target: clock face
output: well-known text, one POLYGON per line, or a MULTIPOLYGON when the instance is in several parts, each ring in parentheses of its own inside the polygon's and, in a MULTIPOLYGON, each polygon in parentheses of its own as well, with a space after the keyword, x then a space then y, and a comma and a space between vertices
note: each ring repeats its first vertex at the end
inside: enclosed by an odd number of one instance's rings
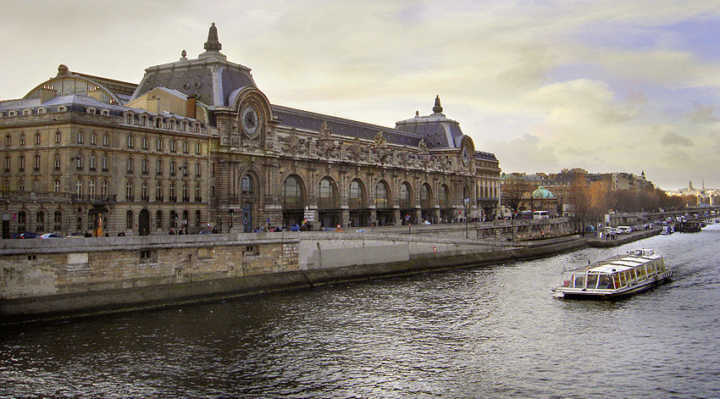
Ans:
POLYGON ((260 123, 259 115, 253 106, 247 106, 243 111, 241 116, 242 120, 241 121, 243 130, 246 134, 250 135, 254 135, 258 130, 260 123))

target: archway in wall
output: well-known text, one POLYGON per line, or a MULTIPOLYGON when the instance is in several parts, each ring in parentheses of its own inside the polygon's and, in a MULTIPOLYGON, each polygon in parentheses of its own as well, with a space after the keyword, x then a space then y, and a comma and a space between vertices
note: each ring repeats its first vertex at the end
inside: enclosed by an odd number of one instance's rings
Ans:
POLYGON ((318 211, 321 227, 327 227, 331 228, 341 224, 341 210, 339 206, 339 199, 337 187, 334 181, 329 177, 325 177, 320 181, 318 189, 318 211))
POLYGON ((139 212, 138 221, 138 234, 142 236, 150 234, 150 215, 148 209, 143 209, 139 212))
POLYGON ((364 184, 359 179, 355 179, 350 183, 348 201, 350 221, 350 225, 354 227, 369 226, 370 216, 370 211, 367 206, 367 193, 364 184))
POLYGON ((412 189, 409 183, 406 182, 400 185, 399 192, 399 202, 401 218, 401 221, 404 225, 409 223, 413 224, 417 224, 416 215, 416 211, 413 199, 414 197, 412 189))
POLYGON ((455 216, 451 207, 448 186, 444 184, 439 186, 438 197, 440 209, 440 223, 453 223, 455 216))
POLYGON ((389 187, 385 181, 381 181, 376 184, 375 191, 375 199, 377 219, 377 223, 379 226, 392 225, 395 223, 394 216, 394 210, 391 206, 390 197, 391 199, 389 187))
POLYGON ((305 197, 305 192, 302 181, 298 175, 291 175, 286 178, 283 187, 283 226, 290 226, 296 224, 301 225, 304 217, 305 197))
POLYGON ((431 187, 426 183, 422 185, 420 194, 421 208, 421 213, 422 221, 428 221, 433 224, 437 223, 434 210, 435 212, 431 187))

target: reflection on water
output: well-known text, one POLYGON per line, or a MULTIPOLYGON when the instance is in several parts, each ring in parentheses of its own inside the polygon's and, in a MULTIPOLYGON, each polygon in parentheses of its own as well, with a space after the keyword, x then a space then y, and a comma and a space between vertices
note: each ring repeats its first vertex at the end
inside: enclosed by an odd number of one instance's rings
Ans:
POLYGON ((589 249, 536 261, 346 285, 151 312, 116 315, 52 324, 7 328, 0 334, 0 398, 45 396, 58 397, 325 397, 398 398, 539 397, 575 398, 720 397, 720 354, 716 351, 720 313, 719 226, 711 226, 701 233, 658 236, 617 249, 589 249), (676 270, 675 280, 650 292, 617 302, 563 301, 551 298, 550 291, 567 265, 576 266, 640 246, 656 248, 676 270))

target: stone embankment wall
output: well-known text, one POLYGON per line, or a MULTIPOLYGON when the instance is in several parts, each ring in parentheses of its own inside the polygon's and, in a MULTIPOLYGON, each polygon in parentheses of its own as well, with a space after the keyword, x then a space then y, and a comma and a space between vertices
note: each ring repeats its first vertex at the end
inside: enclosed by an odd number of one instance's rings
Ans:
POLYGON ((512 243, 503 238, 488 238, 481 240, 458 238, 447 238, 443 235, 415 235, 379 232, 367 233, 340 233, 305 232, 301 233, 282 233, 126 237, 32 240, 0 240, 0 321, 44 318, 55 315, 82 314, 213 300, 226 297, 313 286, 346 281, 504 262, 550 255, 584 246, 586 241, 577 237, 566 237, 539 243, 512 243))

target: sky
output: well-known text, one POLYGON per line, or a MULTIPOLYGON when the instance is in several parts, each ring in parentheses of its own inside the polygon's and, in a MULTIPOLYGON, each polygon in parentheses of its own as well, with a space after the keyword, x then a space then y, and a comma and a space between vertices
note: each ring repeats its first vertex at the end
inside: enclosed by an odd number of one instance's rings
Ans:
POLYGON ((184 48, 193 59, 202 52, 211 21, 216 23, 223 52, 229 60, 250 67, 256 83, 272 103, 392 127, 396 121, 431 113, 435 95, 440 95, 446 116, 459 122, 478 150, 496 153, 504 172, 554 173, 566 168, 583 168, 595 173, 616 172, 644 173, 658 186, 669 191, 687 186, 690 179, 695 186, 720 187, 720 0, 556 1, 552 0, 450 1, 360 1, 278 0, 217 2, 211 1, 84 1, 0 0, 0 34, 3 39, 0 67, 0 100, 19 98, 56 73, 61 62, 73 71, 139 83, 146 67, 176 61, 184 48))

